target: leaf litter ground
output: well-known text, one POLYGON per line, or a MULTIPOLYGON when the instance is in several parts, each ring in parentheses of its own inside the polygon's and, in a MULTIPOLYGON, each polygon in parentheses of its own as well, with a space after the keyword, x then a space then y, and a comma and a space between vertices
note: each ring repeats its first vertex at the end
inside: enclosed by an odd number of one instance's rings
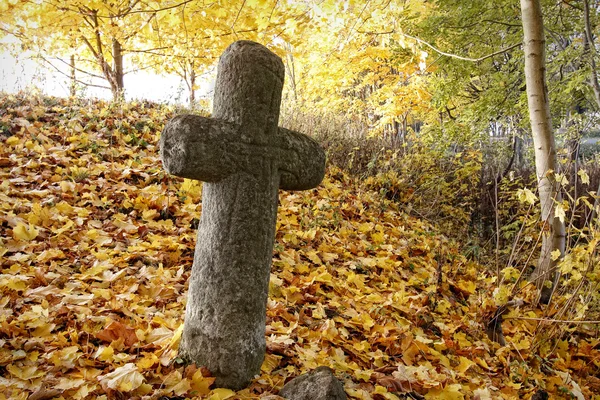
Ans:
MULTIPOLYGON (((201 185, 165 175, 158 157, 157 138, 165 122, 173 115, 167 108, 147 103, 70 102, 58 99, 5 95, 0 98, 0 253, 1 261, 0 288, 0 399, 86 399, 277 398, 278 390, 291 378, 325 364, 334 369, 351 399, 393 399, 406 398, 451 399, 529 398, 542 388, 554 398, 600 398, 600 340, 571 332, 555 341, 544 337, 544 326, 540 321, 511 319, 503 323, 508 345, 501 347, 486 337, 485 324, 496 307, 491 297, 495 285, 486 268, 464 258, 458 244, 438 233, 435 227, 402 211, 395 203, 338 170, 329 170, 323 184, 310 192, 281 192, 267 313, 267 353, 261 374, 248 388, 236 393, 215 386, 208 370, 178 364, 177 353, 200 208, 201 185)), ((518 315, 539 316, 535 308, 525 308, 518 315)))

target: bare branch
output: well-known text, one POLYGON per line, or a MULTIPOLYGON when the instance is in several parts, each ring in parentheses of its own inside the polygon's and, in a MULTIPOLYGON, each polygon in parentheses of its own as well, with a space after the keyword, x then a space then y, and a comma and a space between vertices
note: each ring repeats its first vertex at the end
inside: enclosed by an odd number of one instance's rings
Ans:
MULTIPOLYGON (((473 58, 465 57, 451 53, 445 52, 436 48, 432 45, 425 41, 417 37, 412 36, 402 32, 398 32, 399 34, 408 38, 416 41, 430 48, 440 55, 444 56, 458 59, 471 62, 479 62, 484 60, 506 52, 522 45, 521 42, 502 49, 488 55, 477 58, 473 58)), ((363 31, 357 31, 358 33, 374 35, 385 35, 389 34, 398 33, 393 28, 392 30, 379 32, 363 31)))
POLYGON ((584 10, 576 5, 575 5, 570 2, 566 0, 562 0, 562 4, 563 3, 572 8, 576 9, 580 11, 584 11, 584 10))
POLYGON ((57 72, 69 78, 69 79, 86 86, 99 88, 111 90, 111 88, 110 87, 94 84, 75 79, 70 75, 62 71, 53 64, 48 60, 42 56, 38 55, 39 58, 46 63, 51 67, 57 72))
POLYGON ((141 67, 130 70, 123 72, 123 75, 129 74, 129 73, 141 71, 153 68, 157 65, 161 64, 161 62, 158 62, 157 60, 157 62, 141 67))
POLYGON ((56 60, 60 61, 60 62, 69 66, 69 68, 72 68, 79 72, 89 75, 89 76, 101 79, 104 79, 104 77, 100 75, 95 74, 91 72, 87 71, 81 69, 76 67, 72 67, 69 63, 59 58, 53 58, 56 60))
POLYGON ((128 53, 148 53, 153 52, 159 50, 171 49, 173 47, 171 46, 161 46, 163 47, 159 47, 148 49, 122 49, 128 53))
POLYGON ((123 42, 127 41, 129 39, 139 33, 146 25, 150 23, 152 19, 156 16, 156 13, 152 13, 148 19, 147 20, 145 24, 140 27, 138 28, 140 29, 135 30, 128 35, 124 37, 123 42))
POLYGON ((246 2, 246 0, 243 0, 243 1, 237 14, 230 28, 233 31, 237 39, 237 33, 236 33, 234 28, 237 21, 246 2))
POLYGON ((470 62, 480 62, 484 60, 506 52, 517 47, 521 47, 522 43, 518 43, 502 49, 488 55, 477 58, 471 58, 445 52, 436 48, 436 47, 421 39, 404 33, 399 33, 408 38, 416 41, 430 48, 435 51, 435 52, 444 56, 470 62))
POLYGON ((179 3, 173 5, 155 9, 151 9, 129 10, 112 16, 99 14, 98 13, 98 17, 103 18, 121 18, 125 16, 133 14, 148 13, 156 13, 180 7, 181 6, 197 0, 186 0, 179 3))
POLYGON ((363 34, 376 35, 385 35, 395 33, 395 31, 393 28, 392 30, 379 32, 357 30, 357 33, 363 34))
POLYGON ((483 19, 482 22, 485 22, 493 24, 497 24, 506 26, 511 27, 516 27, 521 28, 521 24, 514 24, 502 21, 493 20, 487 19, 483 19))
MULTIPOLYGON (((144 53, 157 56, 164 57, 172 57, 178 59, 204 59, 211 60, 216 59, 219 57, 217 56, 213 56, 209 57, 205 56, 195 56, 183 55, 171 54, 154 51, 155 50, 159 50, 160 48, 159 49, 143 50, 133 50, 129 52, 132 53, 144 53)), ((169 47, 164 47, 164 49, 171 48, 169 47)))
POLYGON ((514 24, 502 21, 493 20, 489 19, 483 19, 476 22, 473 22, 475 23, 459 26, 446 26, 446 28, 450 29, 461 30, 465 30, 481 24, 482 22, 486 22, 486 23, 503 25, 509 27, 521 27, 521 24, 514 24))

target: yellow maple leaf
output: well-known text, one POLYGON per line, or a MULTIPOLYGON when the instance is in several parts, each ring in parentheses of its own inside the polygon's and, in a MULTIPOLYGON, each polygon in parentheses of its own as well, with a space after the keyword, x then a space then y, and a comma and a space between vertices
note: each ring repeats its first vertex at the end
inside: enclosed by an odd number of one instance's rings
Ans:
POLYGON ((462 393, 462 386, 459 384, 451 384, 442 389, 437 389, 439 388, 432 389, 425 395, 425 399, 430 400, 428 399, 445 400, 463 400, 464 396, 462 393))
POLYGON ((522 189, 517 190, 517 197, 520 202, 525 203, 532 205, 537 201, 537 198, 534 193, 530 190, 526 188, 522 189))
POLYGON ((79 346, 69 346, 54 352, 53 352, 49 358, 52 363, 56 366, 71 368, 75 367, 75 361, 83 355, 79 350, 79 346))
POLYGON ((451 308, 451 304, 446 300, 445 299, 441 299, 438 303, 435 310, 439 313, 444 314, 451 308))
POLYGON ((263 363, 261 367, 261 371, 265 373, 270 374, 279 364, 282 357, 277 355, 271 354, 266 354, 263 363))
POLYGON ((207 400, 224 400, 229 398, 235 395, 235 393, 233 390, 222 388, 217 388, 212 391, 210 396, 207 400))
POLYGON ((10 363, 6 368, 10 374, 18 378, 23 380, 27 380, 37 378, 45 375, 45 372, 42 370, 38 370, 37 366, 25 366, 20 368, 10 363))
POLYGON ((311 261, 315 264, 321 265, 323 263, 317 254, 317 252, 313 250, 306 253, 306 255, 309 259, 311 261))
POLYGON ((114 350, 112 346, 100 346, 97 351, 98 352, 93 356, 101 361, 105 361, 105 362, 110 360, 113 359, 114 355, 114 350))
POLYGON ((39 232, 34 226, 30 225, 26 225, 20 221, 13 229, 13 237, 17 240, 30 241, 36 238, 39 232))
POLYGON ((590 182, 589 176, 588 175, 586 171, 582 169, 580 169, 577 174, 578 174, 583 184, 589 184, 590 182))
POLYGON ((159 362, 159 358, 153 353, 145 353, 143 357, 137 361, 136 360, 136 364, 140 370, 148 369, 159 362))
POLYGON ((371 237, 374 243, 376 244, 380 244, 384 242, 385 238, 385 234, 383 232, 377 231, 379 232, 373 232, 371 235, 371 237))
POLYGON ((503 275, 505 280, 512 282, 519 278, 520 274, 519 270, 511 266, 505 268, 501 271, 503 275))
POLYGON ((510 296, 511 295, 510 290, 506 285, 502 285, 502 286, 496 288, 493 292, 493 297, 495 302, 498 307, 507 303, 510 296))
POLYGON ((66 377, 62 377, 61 379, 60 377, 58 384, 54 385, 53 387, 60 390, 69 390, 73 389, 78 388, 87 382, 83 379, 79 378, 74 379, 66 377))
POLYGON ((460 360, 459 365, 455 368, 459 373, 463 374, 472 366, 476 363, 463 356, 460 356, 460 360))
POLYGON ((561 255, 561 251, 558 249, 556 249, 551 252, 551 257, 552 261, 555 261, 559 259, 561 255))
POLYGON ((174 349, 178 348, 181 338, 184 327, 184 324, 181 324, 175 331, 171 340, 169 344, 169 347, 174 349))
POLYGON ((76 393, 71 396, 76 400, 81 400, 86 398, 90 393, 96 389, 97 385, 91 385, 85 384, 87 385, 82 385, 77 391, 76 393))
POLYGON ((117 390, 124 392, 129 392, 138 388, 144 383, 144 377, 137 369, 136 365, 132 363, 128 363, 110 373, 98 377, 99 380, 104 387, 117 390))
POLYGON ((559 219, 560 221, 564 223, 566 215, 566 213, 565 209, 561 203, 557 204, 556 204, 554 212, 554 217, 559 219))
POLYGON ((200 368, 194 374, 191 379, 191 386, 192 390, 196 391, 198 395, 204 396, 210 394, 210 387, 213 383, 215 379, 214 377, 204 377, 200 368))
POLYGON ((461 289, 470 294, 471 294, 475 293, 476 289, 476 285, 474 281, 460 280, 459 280, 457 286, 461 289))
POLYGON ((364 233, 369 232, 372 228, 373 225, 370 223, 361 223, 358 228, 359 232, 364 233))

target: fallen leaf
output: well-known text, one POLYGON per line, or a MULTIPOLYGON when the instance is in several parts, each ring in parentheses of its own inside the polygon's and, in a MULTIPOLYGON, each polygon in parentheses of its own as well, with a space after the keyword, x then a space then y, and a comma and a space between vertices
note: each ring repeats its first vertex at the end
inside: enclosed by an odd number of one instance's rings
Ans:
POLYGON ((96 338, 109 342, 115 341, 119 339, 123 339, 124 346, 130 347, 139 341, 136 334, 135 329, 127 326, 117 321, 113 321, 102 331, 96 334, 96 338))
POLYGON ((97 377, 103 387, 124 392, 129 392, 138 388, 144 383, 144 377, 137 369, 136 365, 132 363, 128 363, 123 366, 116 369, 113 372, 97 377))

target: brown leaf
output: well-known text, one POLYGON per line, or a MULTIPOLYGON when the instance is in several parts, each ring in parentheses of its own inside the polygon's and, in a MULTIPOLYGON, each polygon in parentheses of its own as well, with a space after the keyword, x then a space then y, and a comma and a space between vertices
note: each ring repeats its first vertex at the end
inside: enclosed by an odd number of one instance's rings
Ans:
POLYGON ((62 391, 55 389, 49 389, 42 387, 37 390, 31 394, 28 398, 28 400, 47 400, 51 399, 60 395, 62 391))
POLYGON ((117 321, 114 321, 107 327, 102 331, 96 334, 96 338, 109 342, 115 341, 122 338, 125 346, 130 347, 139 341, 137 337, 134 329, 123 324, 117 321))
POLYGON ((45 277, 44 271, 40 268, 35 268, 35 276, 36 278, 42 286, 47 286, 48 284, 48 283, 45 277))
POLYGON ((403 392, 407 391, 409 387, 409 383, 406 381, 402 381, 392 376, 388 375, 384 375, 380 373, 373 373, 372 377, 371 379, 375 378, 377 384, 386 388, 390 392, 403 392), (403 384, 407 384, 406 390, 403 384))

